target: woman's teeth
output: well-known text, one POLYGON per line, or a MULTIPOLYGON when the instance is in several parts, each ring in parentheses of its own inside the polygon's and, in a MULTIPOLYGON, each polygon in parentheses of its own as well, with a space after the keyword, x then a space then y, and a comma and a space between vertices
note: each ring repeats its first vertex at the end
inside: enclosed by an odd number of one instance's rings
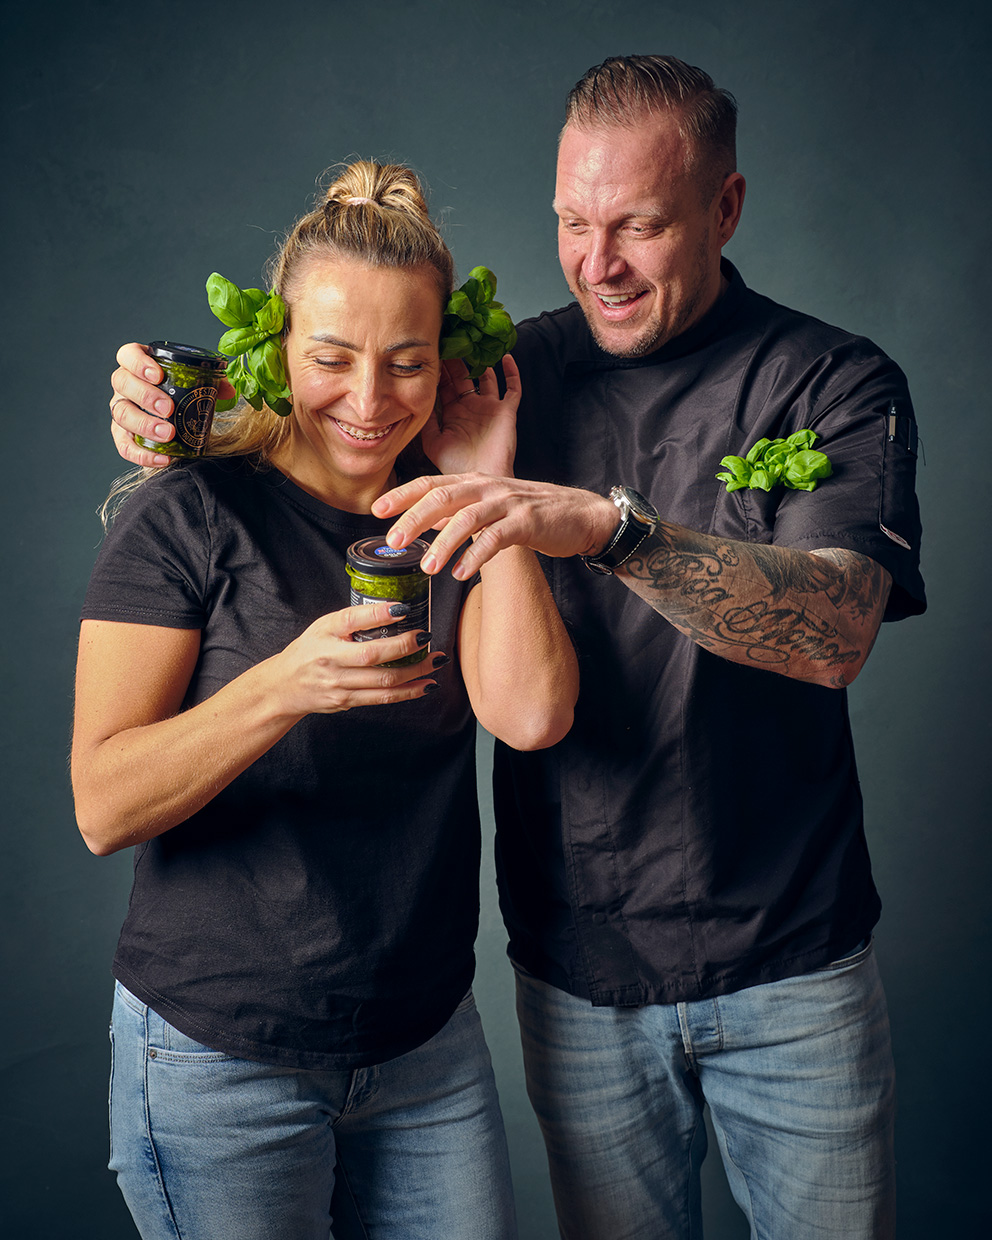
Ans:
POLYGON ((348 435, 353 438, 362 441, 370 441, 380 439, 389 433, 392 427, 390 426, 376 432, 364 432, 335 419, 336 424, 348 435))

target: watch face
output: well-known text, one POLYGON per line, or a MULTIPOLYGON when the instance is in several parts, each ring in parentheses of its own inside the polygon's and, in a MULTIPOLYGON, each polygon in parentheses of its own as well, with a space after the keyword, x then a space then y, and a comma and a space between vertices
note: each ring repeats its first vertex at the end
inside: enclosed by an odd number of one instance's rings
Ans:
POLYGON ((632 488, 624 486, 614 488, 615 499, 620 499, 624 506, 634 518, 645 524, 655 525, 659 518, 658 512, 644 496, 632 488))

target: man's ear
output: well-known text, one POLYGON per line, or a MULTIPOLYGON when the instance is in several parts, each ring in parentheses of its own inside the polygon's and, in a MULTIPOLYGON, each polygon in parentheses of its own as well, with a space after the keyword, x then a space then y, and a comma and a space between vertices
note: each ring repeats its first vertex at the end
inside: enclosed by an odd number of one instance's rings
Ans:
POLYGON ((746 188, 745 178, 739 172, 731 172, 725 179, 716 203, 717 215, 717 234, 722 248, 733 236, 741 216, 746 188))

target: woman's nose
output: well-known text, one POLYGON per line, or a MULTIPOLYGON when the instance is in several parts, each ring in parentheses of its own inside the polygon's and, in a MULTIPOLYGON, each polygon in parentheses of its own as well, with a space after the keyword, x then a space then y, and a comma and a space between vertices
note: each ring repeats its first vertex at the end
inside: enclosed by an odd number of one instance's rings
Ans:
POLYGON ((349 392, 349 403, 355 415, 365 422, 374 422, 381 413, 386 403, 386 392, 382 378, 370 369, 361 371, 355 375, 355 380, 349 392))

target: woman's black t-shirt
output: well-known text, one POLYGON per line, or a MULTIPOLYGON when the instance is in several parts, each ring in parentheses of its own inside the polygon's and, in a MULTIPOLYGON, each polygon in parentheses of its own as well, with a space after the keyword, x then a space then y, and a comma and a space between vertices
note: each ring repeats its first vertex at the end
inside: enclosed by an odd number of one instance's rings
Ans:
MULTIPOLYGON (((232 1055, 294 1067, 349 1068, 385 1061, 424 1043, 444 1025, 472 982, 477 925, 480 840, 474 764, 474 719, 455 660, 436 676, 439 690, 415 701, 306 718, 187 822, 135 848, 133 891, 114 963, 114 973, 126 987, 189 1037, 232 1055)), ((100 551, 82 611, 82 618, 201 630, 201 651, 184 706, 200 703, 247 669, 281 650, 316 619, 350 604, 345 549, 360 537, 386 532, 388 523, 330 508, 275 471, 234 458, 181 465, 146 483, 124 506, 100 551)), ((457 620, 467 589, 444 572, 432 581, 432 648, 454 655, 457 620)))

